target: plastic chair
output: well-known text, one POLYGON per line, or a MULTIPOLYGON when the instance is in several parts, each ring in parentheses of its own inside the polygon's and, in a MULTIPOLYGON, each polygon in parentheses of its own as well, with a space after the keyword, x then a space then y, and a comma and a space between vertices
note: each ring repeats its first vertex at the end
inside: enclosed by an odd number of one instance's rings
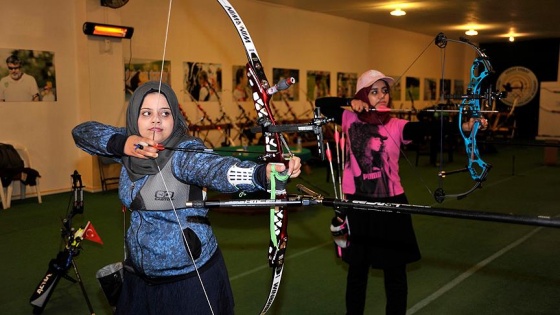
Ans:
POLYGON ((6 194, 4 187, 0 184, 0 200, 2 204, 2 208, 5 209, 9 208, 8 207, 7 201, 6 194))
POLYGON ((98 156, 98 161, 99 167, 100 177, 102 188, 103 191, 107 191, 109 185, 118 185, 119 183, 120 178, 119 176, 107 177, 106 171, 107 172, 108 172, 111 165, 120 165, 112 159, 107 157, 102 156, 98 156))
POLYGON ((24 162, 24 169, 22 173, 15 176, 13 180, 7 188, 6 197, 6 204, 8 208, 11 206, 11 203, 13 191, 13 186, 15 181, 19 181, 20 185, 20 199, 26 199, 26 186, 35 187, 35 192, 38 199, 38 203, 42 203, 42 198, 40 190, 40 176, 38 172, 32 168, 31 161, 28 150, 25 146, 18 144, 12 144, 17 151, 21 158, 24 162))

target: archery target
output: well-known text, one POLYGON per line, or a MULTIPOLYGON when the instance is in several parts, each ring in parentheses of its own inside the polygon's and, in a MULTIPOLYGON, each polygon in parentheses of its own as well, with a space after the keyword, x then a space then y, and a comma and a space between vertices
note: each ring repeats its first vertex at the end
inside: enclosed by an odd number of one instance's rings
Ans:
POLYGON ((515 102, 515 106, 523 106, 530 102, 535 96, 539 86, 538 81, 534 73, 530 69, 519 66, 511 67, 501 73, 497 81, 496 86, 499 91, 507 91, 507 97, 500 99, 503 103, 509 106, 513 106, 515 102))

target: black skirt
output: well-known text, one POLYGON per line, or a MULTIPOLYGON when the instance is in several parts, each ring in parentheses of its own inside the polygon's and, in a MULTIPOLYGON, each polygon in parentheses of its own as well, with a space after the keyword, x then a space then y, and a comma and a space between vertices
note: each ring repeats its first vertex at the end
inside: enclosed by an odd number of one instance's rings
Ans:
MULTIPOLYGON (((349 264, 361 264, 368 263, 374 268, 384 268, 389 266, 402 265, 417 261, 421 258, 420 251, 417 242, 413 227, 411 214, 404 214, 388 213, 375 211, 349 210, 347 214, 349 229, 349 246, 342 251, 342 259, 349 264)), ((408 201, 405 194, 387 198, 367 198, 354 196, 350 195, 346 197, 350 200, 360 200, 369 201, 407 204, 408 201)))
POLYGON ((203 266, 199 266, 199 270, 202 280, 202 284, 195 272, 185 277, 178 277, 171 282, 169 278, 164 281, 146 281, 145 277, 133 272, 125 272, 122 291, 115 314, 120 315, 157 315, 212 314, 229 315, 234 314, 234 303, 228 275, 224 260, 219 248, 209 262, 203 266), (207 300, 204 291, 209 295, 207 300))

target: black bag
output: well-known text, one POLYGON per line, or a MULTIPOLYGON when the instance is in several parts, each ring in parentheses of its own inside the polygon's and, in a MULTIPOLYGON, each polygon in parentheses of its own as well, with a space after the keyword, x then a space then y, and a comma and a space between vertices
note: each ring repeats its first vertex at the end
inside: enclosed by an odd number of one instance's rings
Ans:
POLYGON ((0 143, 0 177, 2 181, 2 186, 8 186, 14 177, 22 172, 24 168, 24 163, 17 151, 12 145, 8 144, 0 143))

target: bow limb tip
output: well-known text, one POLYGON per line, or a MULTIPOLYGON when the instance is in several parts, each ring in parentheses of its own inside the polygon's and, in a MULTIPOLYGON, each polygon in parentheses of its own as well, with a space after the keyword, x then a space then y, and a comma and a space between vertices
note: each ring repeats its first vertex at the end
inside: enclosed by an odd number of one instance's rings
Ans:
POLYGON ((447 44, 447 38, 444 33, 440 32, 436 37, 435 40, 435 44, 440 48, 445 48, 447 44))
POLYGON ((441 203, 445 200, 446 196, 446 194, 443 188, 437 188, 434 192, 434 196, 435 200, 439 203, 441 203))

